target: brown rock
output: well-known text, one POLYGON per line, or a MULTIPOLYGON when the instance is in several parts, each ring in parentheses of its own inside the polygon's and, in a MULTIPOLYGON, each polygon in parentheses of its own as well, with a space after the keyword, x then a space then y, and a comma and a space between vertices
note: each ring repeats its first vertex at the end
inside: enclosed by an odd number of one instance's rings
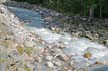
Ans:
POLYGON ((102 62, 98 61, 96 61, 95 64, 104 64, 102 62))
POLYGON ((89 52, 86 52, 83 56, 86 58, 91 58, 92 56, 93 55, 89 52))

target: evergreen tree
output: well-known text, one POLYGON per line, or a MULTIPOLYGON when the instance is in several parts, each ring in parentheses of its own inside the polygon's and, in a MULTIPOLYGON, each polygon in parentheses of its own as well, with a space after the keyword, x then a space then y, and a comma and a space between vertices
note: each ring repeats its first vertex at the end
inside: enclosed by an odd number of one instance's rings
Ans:
POLYGON ((95 16, 97 16, 101 18, 103 16, 107 16, 108 18, 108 5, 107 7, 108 3, 108 0, 15 0, 18 1, 23 1, 36 4, 39 4, 45 7, 57 10, 58 11, 73 14, 71 15, 75 14, 73 15, 78 14, 80 14, 84 16, 89 16, 90 19, 94 17, 95 16))

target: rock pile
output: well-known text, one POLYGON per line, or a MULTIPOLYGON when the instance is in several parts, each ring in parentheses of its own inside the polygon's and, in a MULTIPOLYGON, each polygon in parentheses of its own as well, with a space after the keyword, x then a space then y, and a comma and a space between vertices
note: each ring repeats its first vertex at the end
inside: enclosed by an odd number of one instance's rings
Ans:
POLYGON ((36 51, 37 51, 37 47, 39 47, 35 45, 36 43, 37 40, 38 42, 38 37, 35 35, 34 35, 26 29, 20 24, 23 23, 19 21, 17 17, 15 17, 15 15, 9 12, 6 6, 5 6, 1 4, 0 5, 0 71, 34 71, 32 70, 33 66, 30 65, 30 61, 31 63, 34 59, 33 56, 34 54, 38 55, 36 51))
POLYGON ((64 54, 62 48, 56 47, 57 48, 52 48, 52 46, 45 44, 40 43, 45 41, 40 40, 38 36, 32 33, 25 28, 24 27, 21 23, 23 23, 24 22, 20 22, 18 18, 7 9, 7 7, 1 4, 0 5, 0 71, 41 71, 58 71, 62 70, 63 71, 75 69, 69 65, 70 57, 68 55, 64 54), (40 47, 45 47, 43 48, 38 48, 40 47))

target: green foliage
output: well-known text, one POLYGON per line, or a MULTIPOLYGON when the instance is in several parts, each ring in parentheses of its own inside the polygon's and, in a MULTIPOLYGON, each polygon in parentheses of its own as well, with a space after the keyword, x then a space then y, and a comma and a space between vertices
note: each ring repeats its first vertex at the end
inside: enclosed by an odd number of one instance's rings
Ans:
POLYGON ((102 5, 102 8, 103 14, 107 16, 108 18, 108 0, 103 0, 101 1, 102 5))
POLYGON ((72 14, 78 14, 86 16, 89 16, 90 8, 93 7, 94 7, 95 11, 94 9, 95 12, 93 13, 97 16, 99 16, 99 15, 101 12, 100 11, 102 7, 102 15, 108 15, 108 5, 107 7, 108 3, 108 0, 15 0, 18 1, 23 1, 27 2, 41 5, 48 8, 54 9, 58 11, 72 14))

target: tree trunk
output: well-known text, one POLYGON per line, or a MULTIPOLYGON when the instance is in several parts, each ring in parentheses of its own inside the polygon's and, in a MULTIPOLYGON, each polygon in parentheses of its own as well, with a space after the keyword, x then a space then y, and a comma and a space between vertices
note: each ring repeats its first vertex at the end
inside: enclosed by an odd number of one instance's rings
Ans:
POLYGON ((89 21, 91 21, 93 19, 94 15, 94 7, 95 6, 91 5, 89 11, 89 21))
POLYGON ((100 12, 99 13, 99 17, 102 18, 102 7, 101 0, 99 0, 99 5, 100 9, 99 7, 100 12))

